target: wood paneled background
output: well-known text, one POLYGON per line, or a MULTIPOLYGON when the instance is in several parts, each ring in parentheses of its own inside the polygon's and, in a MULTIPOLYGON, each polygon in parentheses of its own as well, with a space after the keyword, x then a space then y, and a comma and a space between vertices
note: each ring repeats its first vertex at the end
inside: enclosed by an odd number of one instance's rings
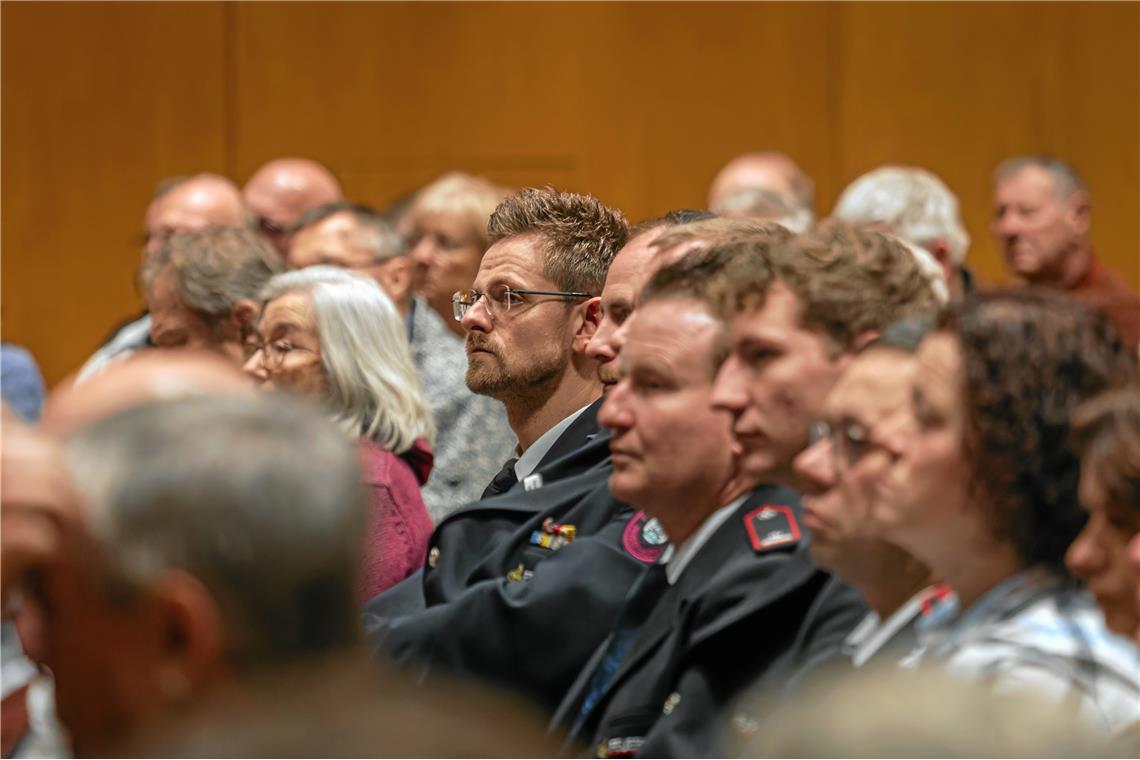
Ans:
POLYGON ((749 149, 776 148, 794 155, 817 180, 818 210, 825 215, 846 182, 884 161, 927 166, 959 193, 973 244, 969 261, 986 281, 1002 280, 1002 265, 988 233, 990 171, 1007 154, 1042 151, 1068 157, 1084 173, 1094 196, 1096 244, 1103 258, 1135 285, 1140 282, 1140 53, 1140 7, 1136 4, 850 4, 638 3, 577 4, 391 3, 5 3, 2 8, 2 335, 33 350, 51 384, 78 366, 114 323, 141 306, 133 282, 145 205, 159 178, 210 170, 244 181, 265 159, 288 154, 314 157, 332 167, 352 198, 378 206, 449 169, 460 168, 516 186, 547 183, 595 194, 637 219, 703 203, 708 182, 725 159, 749 149))

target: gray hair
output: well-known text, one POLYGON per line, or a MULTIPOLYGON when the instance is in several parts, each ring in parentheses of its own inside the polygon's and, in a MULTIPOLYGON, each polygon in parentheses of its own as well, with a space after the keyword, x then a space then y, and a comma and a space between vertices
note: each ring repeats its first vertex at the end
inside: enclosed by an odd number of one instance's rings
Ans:
POLYGON ((354 449, 335 426, 308 403, 274 394, 262 396, 218 396, 160 402, 128 409, 81 430, 67 442, 65 452, 69 468, 90 509, 90 527, 97 545, 93 564, 111 603, 126 605, 168 569, 184 570, 205 585, 220 610, 227 658, 238 667, 328 652, 350 644, 357 638, 356 586, 366 517, 364 494, 354 449))
POLYGON ((434 440, 434 423, 412 360, 403 322, 391 300, 372 279, 331 266, 316 266, 277 275, 260 292, 263 305, 289 292, 308 293, 315 317, 323 366, 329 389, 328 404, 337 422, 352 435, 362 435, 374 440, 383 448, 397 454, 408 451, 417 439, 434 440))
POLYGON ((1077 192, 1087 192, 1087 186, 1083 179, 1073 166, 1059 158, 1046 155, 1024 155, 1010 158, 1002 162, 993 173, 995 181, 1011 177, 1030 167, 1034 167, 1046 170, 1053 177, 1053 190, 1058 199, 1065 200, 1077 192))
POLYGON ((888 231, 913 244, 929 249, 940 241, 945 242, 953 264, 962 266, 971 240, 962 221, 958 200, 942 180, 929 171, 920 168, 887 165, 868 172, 851 183, 839 197, 833 216, 841 221, 857 225, 883 224, 889 227, 888 231))
POLYGON ((285 270, 284 262, 263 238, 250 230, 231 227, 212 227, 173 235, 146 263, 143 270, 143 282, 149 290, 158 276, 169 267, 173 271, 179 296, 184 304, 211 321, 217 321, 228 316, 234 304, 241 299, 256 300, 260 291, 272 276, 285 270))
POLYGON ((347 201, 337 201, 319 206, 308 211, 300 217, 290 230, 292 235, 304 229, 315 225, 335 215, 348 214, 354 222, 353 234, 357 245, 371 253, 373 263, 380 263, 396 257, 405 255, 408 251, 407 243, 384 218, 365 205, 347 201))

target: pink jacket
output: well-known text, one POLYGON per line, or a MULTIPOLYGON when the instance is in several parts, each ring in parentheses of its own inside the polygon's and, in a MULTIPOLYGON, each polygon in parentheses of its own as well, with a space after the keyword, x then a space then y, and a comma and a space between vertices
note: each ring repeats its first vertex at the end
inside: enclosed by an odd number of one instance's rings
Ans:
POLYGON ((371 440, 361 439, 357 450, 365 483, 370 488, 370 514, 357 597, 363 602, 403 580, 422 566, 433 527, 420 493, 420 486, 426 481, 431 470, 433 457, 430 447, 424 441, 418 441, 401 457, 383 449, 371 440))

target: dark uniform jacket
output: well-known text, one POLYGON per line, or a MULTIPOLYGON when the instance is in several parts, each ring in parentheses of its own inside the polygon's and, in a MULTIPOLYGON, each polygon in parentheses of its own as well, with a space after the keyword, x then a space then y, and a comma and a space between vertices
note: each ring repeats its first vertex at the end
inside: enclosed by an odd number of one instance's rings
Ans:
MULTIPOLYGON (((755 490, 700 549, 674 585, 668 586, 639 625, 633 643, 606 688, 583 716, 582 708, 608 651, 604 643, 564 697, 551 726, 571 731, 566 746, 584 746, 591 756, 702 757, 719 753, 730 704, 744 689, 764 679, 775 683, 795 671, 799 664, 838 644, 863 615, 866 607, 853 591, 828 597, 823 605, 816 602, 831 579, 809 557, 806 537, 799 526, 799 499, 788 489, 763 486, 755 490)), ((635 588, 627 604, 636 608, 638 592, 635 588)))
POLYGON ((430 539, 424 569, 365 603, 366 619, 377 620, 408 614, 451 600, 469 587, 475 567, 533 516, 558 503, 572 503, 594 487, 594 481, 578 482, 568 493, 564 490, 548 491, 551 485, 598 467, 609 466, 609 436, 597 426, 597 412, 601 404, 601 399, 585 409, 558 438, 530 476, 505 493, 474 502, 453 512, 437 525, 430 539))
MULTIPOLYGON (((427 608, 404 614, 380 614, 374 601, 365 608, 365 625, 374 646, 384 657, 427 673, 472 678, 519 693, 551 712, 593 651, 608 633, 631 585, 662 552, 668 540, 653 521, 612 497, 607 483, 611 469, 608 458, 585 471, 526 491, 525 485, 480 502, 467 517, 434 534, 422 586, 427 608)), ((586 459, 581 448, 569 458, 586 459)))

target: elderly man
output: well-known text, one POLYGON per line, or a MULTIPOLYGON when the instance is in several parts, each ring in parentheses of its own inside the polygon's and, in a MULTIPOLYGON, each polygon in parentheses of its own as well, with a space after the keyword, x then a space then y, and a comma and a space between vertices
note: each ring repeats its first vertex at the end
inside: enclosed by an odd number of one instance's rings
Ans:
POLYGON ((929 171, 920 168, 887 165, 873 170, 854 180, 841 194, 832 215, 839 221, 891 233, 929 253, 940 266, 952 300, 958 301, 972 289, 972 276, 964 266, 970 239, 960 215, 958 200, 941 179, 929 171))
MULTIPOLYGON (((850 630, 863 610, 850 589, 830 579, 808 560, 796 511, 780 505, 739 513, 739 503, 711 513, 689 515, 682 529, 694 538, 677 549, 680 576, 656 603, 633 592, 622 622, 564 699, 556 719, 599 755, 691 756, 713 753, 724 706, 750 684, 778 684, 819 653, 832 649, 850 630), (741 646, 744 641, 759 647, 747 660, 724 657, 724 650, 741 646), (772 610, 798 609, 786 617, 772 610)), ((754 482, 797 486, 791 459, 807 442, 807 429, 853 346, 896 317, 935 309, 936 300, 908 250, 882 236, 852 239, 845 230, 818 237, 805 235, 766 253, 741 244, 715 254, 729 257, 714 282, 697 300, 711 300, 730 325, 728 357, 711 388, 708 403, 728 414, 741 455, 738 467, 754 482)), ((645 372, 629 365, 630 392, 640 384, 648 398, 659 385, 668 394, 669 378, 656 378, 650 361, 645 372)), ((615 431, 615 452, 621 448, 615 431)))
POLYGON ((411 263, 405 244, 396 232, 365 206, 344 202, 320 206, 304 214, 294 228, 287 262, 296 269, 323 264, 346 268, 372 277, 391 298, 406 321, 411 352, 435 420, 437 433, 433 473, 421 492, 432 519, 438 522, 457 507, 479 498, 486 483, 512 451, 515 441, 501 404, 490 398, 472 393, 465 384, 466 363, 463 342, 454 336, 427 302, 412 293, 411 263))
POLYGON ((775 221, 797 233, 806 231, 814 219, 814 182, 789 156, 773 151, 742 154, 732 159, 718 172, 709 189, 708 208, 716 214, 759 218, 766 221, 775 221))
POLYGON ((204 348, 226 356, 239 365, 243 362, 252 325, 259 313, 258 292, 271 277, 285 268, 274 251, 252 231, 232 228, 213 228, 174 236, 149 259, 143 271, 147 302, 152 317, 151 340, 155 346, 166 348, 204 348))
POLYGON ((1007 159, 994 173, 994 213, 991 230, 997 240, 1010 273, 1030 283, 1055 288, 1105 312, 1129 347, 1135 349, 1140 341, 1140 296, 1118 276, 1104 267, 1093 253, 1091 238, 1091 202, 1086 185, 1074 168, 1060 159, 1044 156, 1023 156, 1007 159))
MULTIPOLYGON (((160 184, 146 212, 145 223, 146 242, 141 257, 141 267, 145 267, 147 260, 174 234, 214 227, 239 227, 248 224, 247 213, 236 185, 226 178, 213 174, 200 174, 187 178, 174 178, 160 184)), ((84 380, 103 369, 112 361, 149 345, 151 318, 147 312, 118 330, 80 369, 77 379, 84 380)))
POLYGON ((290 230, 304 213, 321 205, 341 200, 342 194, 339 182, 328 169, 316 161, 300 158, 282 158, 269 161, 257 170, 247 182, 242 190, 244 202, 253 215, 258 228, 283 257, 288 253, 290 230))

